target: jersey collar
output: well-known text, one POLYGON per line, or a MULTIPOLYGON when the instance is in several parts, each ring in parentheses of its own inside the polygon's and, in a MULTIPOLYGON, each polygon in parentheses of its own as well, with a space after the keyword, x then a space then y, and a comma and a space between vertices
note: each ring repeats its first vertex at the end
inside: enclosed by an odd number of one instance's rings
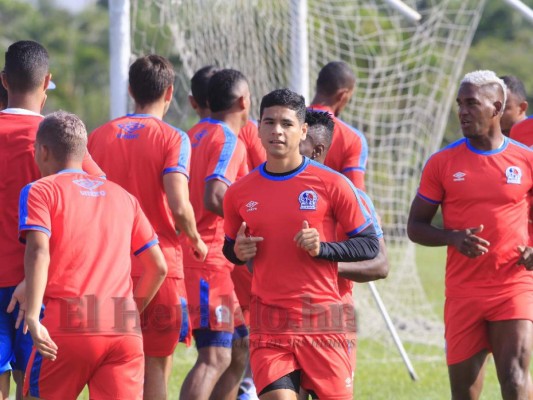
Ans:
POLYGON ((72 168, 70 169, 65 169, 58 172, 56 173, 59 174, 76 173, 87 175, 87 173, 80 169, 72 168))
POLYGON ((269 180, 278 181, 283 181, 288 180, 296 176, 306 169, 310 163, 310 159, 304 156, 302 164, 296 169, 292 171, 290 171, 286 174, 272 174, 267 172, 265 166, 266 168, 266 162, 262 164, 258 167, 261 175, 265 178, 269 180))
POLYGON ((492 150, 484 151, 477 149, 471 145, 470 141, 467 137, 466 140, 466 144, 468 149, 473 152, 480 155, 492 155, 497 154, 505 150, 509 142, 509 138, 504 136, 502 144, 497 148, 492 150))
POLYGON ((1 111, 2 113, 18 115, 23 115, 34 116, 43 117, 42 115, 26 109, 20 108, 7 108, 1 111))

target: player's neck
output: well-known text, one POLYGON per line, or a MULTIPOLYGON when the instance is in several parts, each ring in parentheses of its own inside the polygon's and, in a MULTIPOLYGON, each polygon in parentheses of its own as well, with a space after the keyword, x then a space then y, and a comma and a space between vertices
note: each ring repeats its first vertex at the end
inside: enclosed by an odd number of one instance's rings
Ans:
POLYGON ((311 103, 311 105, 317 105, 322 106, 329 109, 336 117, 338 114, 338 105, 332 98, 323 96, 319 94, 316 94, 311 103))
POLYGON ((271 156, 267 153, 267 159, 265 167, 267 171, 273 173, 277 174, 289 172, 294 170, 298 168, 302 164, 303 156, 298 152, 295 153, 283 158, 275 158, 271 156))
POLYGON ((195 111, 197 111, 197 114, 201 120, 202 119, 209 118, 211 115, 211 113, 209 108, 199 108, 195 111))
POLYGON ((41 112, 41 107, 43 103, 42 99, 33 93, 9 93, 8 100, 8 108, 18 108, 28 110, 40 114, 41 112))
POLYGON ((471 138, 470 137, 469 141, 472 146, 478 150, 483 151, 490 151, 499 149, 504 143, 505 137, 499 128, 494 130, 487 135, 471 138))
POLYGON ((138 104, 135 105, 135 109, 134 110, 135 114, 147 114, 151 115, 160 119, 163 119, 165 112, 165 104, 162 102, 158 102, 143 106, 142 106, 138 104))
POLYGON ((42 177, 47 176, 55 174, 65 170, 82 170, 82 162, 78 161, 68 160, 64 162, 56 162, 58 161, 48 163, 42 167, 41 171, 42 177))
POLYGON ((223 111, 225 112, 217 112, 211 113, 210 117, 213 119, 224 122, 236 135, 238 135, 243 125, 242 117, 242 113, 223 111))

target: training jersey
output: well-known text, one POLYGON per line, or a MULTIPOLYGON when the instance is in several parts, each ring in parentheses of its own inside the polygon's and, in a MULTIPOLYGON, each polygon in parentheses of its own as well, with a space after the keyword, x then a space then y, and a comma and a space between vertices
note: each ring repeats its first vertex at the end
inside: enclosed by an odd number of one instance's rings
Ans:
MULTIPOLYGON (((183 253, 176 230, 173 216, 168 204, 163 184, 163 175, 170 173, 180 173, 188 177, 190 158, 190 143, 186 133, 151 115, 145 114, 128 114, 101 126, 91 133, 88 146, 94 158, 105 171, 108 179, 119 184, 138 199, 144 212, 157 233, 168 267, 167 278, 183 278, 183 253)), ((132 276, 139 277, 142 272, 142 265, 133 257, 132 276)))
POLYGON ((515 265, 520 256, 516 246, 528 244, 528 230, 529 196, 533 187, 533 150, 504 136, 502 147, 491 151, 480 151, 473 147, 467 138, 460 139, 431 156, 424 167, 418 192, 418 196, 432 204, 441 205, 443 217, 444 229, 462 230, 483 225, 483 231, 475 234, 491 243, 486 254, 472 259, 462 254, 453 246, 448 246, 445 281, 447 297, 462 297, 492 295, 510 292, 512 290, 531 290, 533 283, 533 273, 515 265))
POLYGON ((252 296, 250 308, 250 322, 253 333, 318 333, 343 331, 343 319, 339 317, 341 301, 337 281, 338 263, 312 257, 304 250, 296 246, 294 237, 302 228, 303 221, 308 221, 310 227, 317 229, 323 242, 335 242, 337 237, 336 228, 338 223, 348 237, 352 237, 370 225, 371 219, 364 209, 352 184, 342 175, 305 157, 302 165, 290 173, 283 175, 269 174, 263 164, 229 188, 224 199, 225 232, 229 240, 234 240, 243 221, 247 223, 247 234, 265 239, 257 244, 257 253, 253 260, 252 296))
POLYGON ((248 170, 250 171, 254 169, 262 163, 266 161, 266 152, 263 146, 259 137, 258 129, 256 121, 249 120, 247 123, 239 132, 238 138, 242 141, 245 147, 246 151, 248 170))
MULTIPOLYGON (((28 110, 16 108, 9 108, 0 112, 0 265, 0 287, 7 287, 19 284, 24 279, 24 268, 23 264, 24 248, 17 239, 18 200, 21 189, 27 184, 40 178, 41 174, 34 159, 34 145, 39 124, 43 120, 43 116, 28 110)), ((83 169, 92 175, 100 176, 104 174, 93 161, 87 152, 83 164, 83 169)))
POLYGON ((510 133, 510 138, 526 145, 526 146, 533 147, 533 116, 531 116, 526 119, 512 126, 510 133))
POLYGON ((207 118, 201 120, 194 126, 188 132, 192 147, 191 166, 191 178, 189 184, 191 202, 194 209, 197 227, 198 231, 209 250, 205 262, 200 262, 193 258, 191 254, 185 254, 185 266, 189 268, 201 268, 205 266, 212 268, 233 269, 233 264, 229 263, 222 253, 224 241, 224 225, 223 218, 206 209, 204 203, 205 185, 207 181, 215 179, 223 182, 230 186, 239 178, 247 174, 248 170, 246 162, 246 151, 243 144, 225 122, 207 118))
MULTIPOLYGON (((367 212, 371 217, 372 223, 376 233, 378 239, 383 239, 383 231, 380 225, 378 216, 376 212, 372 201, 368 195, 363 191, 356 188, 356 191, 360 199, 362 204, 367 212)), ((341 298, 348 294, 352 294, 354 282, 348 279, 342 277, 338 277, 338 283, 339 293, 341 298)), ((345 240, 346 238, 340 226, 337 231, 338 240, 345 240)))
POLYGON ((47 284, 44 295, 46 314, 42 322, 53 335, 106 334, 114 335, 131 334, 141 335, 137 309, 133 300, 131 270, 131 253, 138 255, 158 242, 154 231, 136 199, 119 186, 102 178, 90 176, 79 170, 63 170, 57 174, 46 177, 25 186, 20 193, 19 218, 20 239, 24 241, 27 230, 43 231, 50 239, 49 247, 50 259, 47 284))
POLYGON ((327 153, 324 163, 327 166, 343 174, 349 178, 355 186, 363 190, 365 189, 364 182, 364 177, 368 156, 368 145, 365 136, 358 130, 335 116, 331 108, 321 105, 314 104, 309 107, 311 110, 325 111, 329 112, 335 123, 331 146, 327 153))

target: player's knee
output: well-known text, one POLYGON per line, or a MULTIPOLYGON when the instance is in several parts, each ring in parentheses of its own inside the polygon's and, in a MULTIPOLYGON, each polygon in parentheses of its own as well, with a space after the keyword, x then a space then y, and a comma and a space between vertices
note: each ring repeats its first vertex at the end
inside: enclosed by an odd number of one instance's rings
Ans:
POLYGON ((244 370, 245 366, 246 366, 249 355, 249 343, 248 338, 241 338, 243 339, 238 339, 234 341, 232 351, 232 361, 231 361, 233 365, 244 370))
POLYGON ((518 398, 519 395, 523 393, 525 395, 528 390, 528 381, 529 372, 517 366, 510 368, 504 372, 500 376, 500 383, 502 394, 506 398, 518 398))
POLYGON ((199 350, 198 362, 205 364, 210 368, 217 371, 223 371, 228 368, 231 363, 232 356, 232 352, 231 348, 221 347, 210 347, 199 350))

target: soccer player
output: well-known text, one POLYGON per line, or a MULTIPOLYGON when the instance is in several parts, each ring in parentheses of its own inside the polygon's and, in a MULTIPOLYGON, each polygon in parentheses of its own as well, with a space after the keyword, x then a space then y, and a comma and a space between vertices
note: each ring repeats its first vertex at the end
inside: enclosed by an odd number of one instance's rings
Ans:
MULTIPOLYGON (((37 128, 43 118, 40 113, 46 100, 46 91, 50 84, 49 57, 45 48, 35 41, 19 41, 10 45, 5 55, 5 65, 1 75, 1 84, 7 91, 7 108, 0 112, 0 158, 2 166, 0 170, 0 182, 2 182, 0 216, 0 259, 2 263, 0 276, 0 398, 7 398, 9 391, 9 371, 13 368, 19 399, 21 395, 23 374, 31 351, 31 339, 29 335, 23 335, 21 329, 15 329, 18 308, 14 305, 21 300, 22 288, 15 289, 24 280, 24 247, 17 241, 17 210, 20 190, 27 184, 39 178, 40 173, 34 160, 34 144, 37 128), (7 306, 12 313, 6 312, 7 306)), ((91 174, 104 175, 87 153, 82 168, 91 174)))
POLYGON ((325 165, 347 176, 357 188, 364 190, 364 176, 368 155, 368 147, 366 139, 362 133, 338 118, 351 98, 355 89, 355 75, 349 66, 341 61, 327 63, 321 70, 316 81, 316 94, 310 106, 311 109, 321 110, 330 112, 334 116, 335 126, 331 147, 326 157, 325 165))
POLYGON ((140 399, 142 395, 143 371, 143 352, 137 307, 142 310, 154 296, 164 279, 167 267, 155 233, 134 197, 119 186, 107 180, 87 175, 81 168, 86 149, 87 133, 81 120, 74 115, 59 111, 48 116, 40 123, 35 144, 35 157, 43 178, 24 187, 20 194, 19 217, 19 236, 26 244, 25 256, 26 290, 27 305, 25 322, 35 344, 26 373, 25 394, 34 398, 70 400, 76 398, 87 383, 91 398, 117 398, 140 399), (132 251, 145 267, 134 293, 130 275, 132 251), (39 314, 44 297, 46 315, 40 323, 39 314))
POLYGON ((223 257, 222 248, 224 243, 222 202, 228 187, 247 172, 245 148, 235 134, 247 123, 250 104, 250 95, 247 80, 238 70, 225 69, 217 72, 209 79, 207 100, 211 112, 209 118, 204 118, 188 132, 192 146, 190 192, 199 231, 210 250, 205 262, 200 262, 186 255, 184 264, 187 290, 191 307, 191 323, 198 353, 197 361, 187 376, 181 389, 180 399, 235 399, 248 354, 248 332, 238 306, 230 273, 234 266, 223 257))
POLYGON ((501 119, 501 127, 502 133, 506 136, 510 136, 510 132, 513 126, 527 118, 526 111, 527 113, 528 104, 526 96, 526 92, 522 81, 515 76, 503 76, 499 78, 504 81, 507 88, 506 95, 507 98, 505 106, 501 119))
POLYGON ((307 126, 304 121, 306 109, 303 97, 287 89, 278 89, 263 97, 260 108, 259 134, 267 155, 267 162, 230 187, 224 199, 225 233, 224 255, 234 263, 239 265, 253 259, 253 274, 251 312, 251 362, 255 383, 262 399, 295 399, 301 387, 325 399, 352 399, 352 375, 342 317, 342 304, 337 285, 337 262, 359 261, 374 258, 378 253, 379 243, 370 219, 349 181, 340 174, 300 155, 299 150, 300 141, 306 138, 307 126), (349 240, 340 241, 336 239, 336 226, 341 225, 349 240))
MULTIPOLYGON (((146 399, 164 399, 167 395, 167 386, 172 366, 172 355, 178 342, 189 342, 190 335, 183 267, 183 251, 202 261, 206 257, 207 248, 196 228, 193 208, 189 200, 188 180, 191 148, 189 139, 186 133, 166 123, 162 120, 167 111, 173 96, 175 74, 172 66, 168 60, 158 55, 148 55, 137 59, 129 68, 129 91, 135 102, 135 112, 116 119, 98 128, 90 135, 89 146, 99 164, 106 170, 109 179, 121 185, 138 199, 144 212, 157 233, 169 270, 166 280, 152 303, 142 315, 144 348, 146 359, 144 395, 146 399), (184 236, 184 251, 180 245, 178 232, 184 236)), ((131 273, 136 285, 142 271, 135 262, 131 273)))
MULTIPOLYGON (((380 248, 378 256, 371 260, 349 263, 341 263, 338 267, 338 281, 339 293, 343 301, 346 332, 348 342, 350 346, 350 359, 353 371, 355 370, 356 352, 356 328, 355 309, 353 297, 353 281, 361 283, 387 278, 389 267, 386 251, 386 247, 379 221, 372 202, 368 195, 360 189, 356 189, 366 210, 370 213, 376 234, 379 240, 380 248)), ((331 115, 327 112, 307 110, 305 122, 308 126, 306 139, 300 142, 300 153, 314 161, 323 164, 328 151, 330 147, 334 129, 334 122, 331 115)), ((342 230, 337 233, 340 238, 344 237, 342 230)))
POLYGON ((533 339, 533 264, 532 249, 527 247, 529 202, 527 196, 533 188, 533 151, 502 135, 500 121, 505 106, 506 92, 505 83, 491 71, 475 71, 465 75, 460 85, 457 97, 458 115, 464 137, 431 156, 425 165, 417 195, 412 203, 407 228, 411 241, 427 246, 448 246, 445 283, 446 297, 444 316, 445 322, 446 355, 453 399, 478 398, 481 392, 487 354, 492 351, 503 399, 528 399, 529 366, 533 339), (438 228, 431 223, 440 204, 442 207, 444 228, 438 228))

